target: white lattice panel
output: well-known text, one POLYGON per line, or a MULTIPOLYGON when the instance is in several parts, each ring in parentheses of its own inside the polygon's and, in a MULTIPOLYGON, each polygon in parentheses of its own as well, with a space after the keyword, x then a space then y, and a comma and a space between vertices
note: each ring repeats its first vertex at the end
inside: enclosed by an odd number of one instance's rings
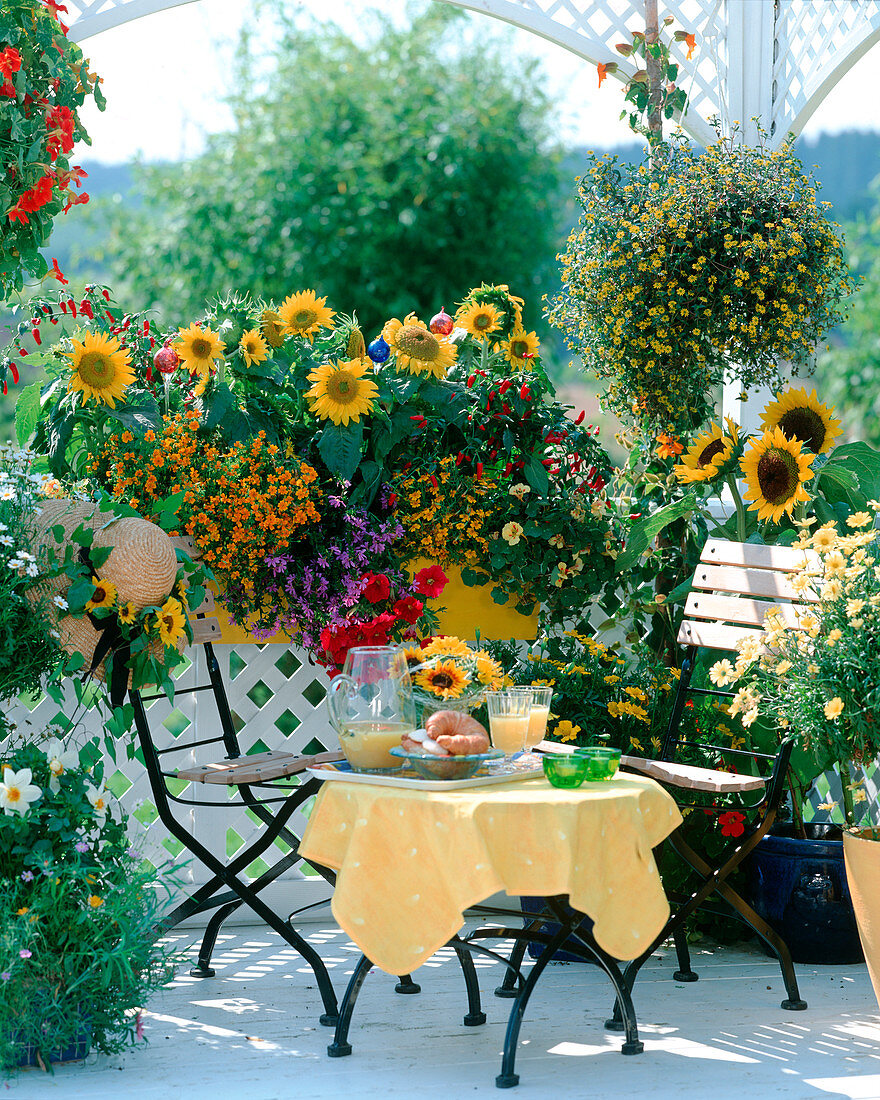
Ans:
MULTIPOLYGON (((215 651, 224 677, 242 751, 276 749, 297 752, 337 746, 339 742, 326 723, 323 701, 328 681, 322 670, 310 666, 304 650, 276 645, 216 646, 215 651)), ((172 859, 183 868, 183 877, 196 885, 209 877, 159 822, 143 763, 137 756, 128 760, 125 745, 118 745, 115 762, 105 756, 105 778, 131 817, 132 840, 156 866, 172 859)), ((148 715, 158 748, 188 745, 217 731, 217 715, 210 692, 176 696, 173 705, 163 698, 148 704, 148 715)), ((246 810, 227 806, 223 809, 200 807, 179 809, 194 835, 220 856, 231 856, 253 836, 257 827, 246 810)), ((20 731, 39 733, 56 720, 60 708, 46 696, 34 707, 19 704, 9 715, 20 731)), ((178 796, 228 804, 230 796, 228 788, 204 784, 182 784, 178 796)), ((179 688, 207 681, 204 652, 201 645, 187 651, 194 663, 178 678, 179 688)), ((166 758, 176 769, 207 761, 197 754, 212 751, 198 748, 166 758)), ((300 836, 306 824, 302 811, 292 816, 289 828, 300 836)), ((95 712, 89 712, 86 733, 101 733, 95 712)), ((289 882, 301 882, 307 876, 296 867, 283 876, 289 882)), ((70 690, 61 713, 74 713, 76 699, 70 690)), ((248 870, 253 878, 266 867, 259 861, 248 870)))

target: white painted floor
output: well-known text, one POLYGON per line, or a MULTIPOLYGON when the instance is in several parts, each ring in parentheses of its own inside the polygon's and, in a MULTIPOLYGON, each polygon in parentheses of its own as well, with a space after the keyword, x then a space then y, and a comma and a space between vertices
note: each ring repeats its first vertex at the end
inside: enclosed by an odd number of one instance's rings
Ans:
MULTIPOLYGON (((806 1012, 792 1013, 779 1009, 784 993, 778 968, 755 949, 695 947, 693 961, 701 981, 684 987, 671 980, 672 962, 658 955, 642 972, 634 997, 646 1052, 633 1058, 619 1055, 620 1039, 602 1028, 612 1002, 610 987, 595 967, 553 963, 537 987, 524 1022, 517 1062, 521 1085, 504 1093, 494 1087, 510 1002, 492 995, 502 976, 498 963, 476 960, 488 1023, 479 1028, 463 1028, 464 984, 454 955, 444 951, 418 972, 420 996, 394 994, 394 979, 377 970, 369 976, 357 1004, 350 1035, 353 1056, 330 1060, 325 1051, 333 1030, 318 1026, 319 1001, 312 977, 294 952, 262 927, 244 927, 220 938, 215 956, 216 978, 192 980, 183 966, 173 984, 150 1004, 145 1028, 149 1042, 118 1057, 91 1057, 86 1063, 57 1067, 54 1077, 26 1070, 0 1089, 12 1098, 163 1100, 258 1100, 402 1097, 642 1098, 709 1100, 845 1098, 849 1100, 880 1100, 880 1016, 864 966, 798 967, 801 994, 810 1003, 806 1012)), ((330 920, 305 928, 326 961, 340 997, 359 952, 330 920)), ((182 949, 194 941, 195 931, 175 938, 182 949)))

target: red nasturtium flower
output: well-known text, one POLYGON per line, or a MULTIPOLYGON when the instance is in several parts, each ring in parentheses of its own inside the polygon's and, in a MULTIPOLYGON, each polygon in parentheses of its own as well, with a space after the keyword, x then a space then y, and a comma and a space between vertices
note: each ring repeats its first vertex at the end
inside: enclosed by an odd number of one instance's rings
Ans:
POLYGON ((745 814, 735 811, 729 811, 719 815, 718 822, 721 827, 722 836, 739 837, 745 832, 745 814))
POLYGON ((362 579, 364 586, 361 594, 371 603, 378 603, 388 598, 390 594, 390 582, 387 576, 383 574, 375 574, 371 572, 365 574, 362 579))
POLYGON ((0 73, 5 80, 9 80, 13 73, 20 71, 21 67, 21 54, 13 47, 8 47, 0 51, 0 73))
POLYGON ((440 566, 435 565, 421 570, 416 574, 413 580, 413 587, 414 591, 429 598, 437 598, 442 592, 448 582, 448 578, 440 566))

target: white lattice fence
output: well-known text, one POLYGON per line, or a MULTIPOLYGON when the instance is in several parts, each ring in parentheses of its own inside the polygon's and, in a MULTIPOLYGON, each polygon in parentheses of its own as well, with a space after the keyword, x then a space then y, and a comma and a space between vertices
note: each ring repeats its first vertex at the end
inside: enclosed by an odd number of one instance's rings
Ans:
MULTIPOLYGON (((295 647, 271 645, 214 646, 225 682, 233 717, 243 752, 261 752, 271 749, 310 753, 337 746, 338 740, 326 722, 323 701, 329 681, 323 671, 309 665, 306 653, 295 647)), ((207 874, 166 830, 159 820, 139 750, 129 760, 125 745, 117 745, 116 760, 105 757, 106 782, 131 817, 132 840, 155 866, 171 860, 179 866, 184 880, 196 886, 207 879, 207 874)), ((180 782, 172 788, 179 797, 217 802, 218 809, 194 806, 188 812, 190 830, 199 840, 222 857, 233 857, 255 832, 258 824, 249 810, 228 806, 233 794, 224 786, 180 782)), ((148 704, 148 715, 157 747, 178 746, 182 749, 218 731, 218 717, 210 691, 197 695, 177 695, 173 704, 163 697, 148 704)), ((73 690, 69 691, 63 709, 48 698, 21 701, 9 714, 19 731, 38 733, 76 709, 73 690)), ((295 908, 329 892, 309 867, 290 869, 272 889, 275 902, 295 908)), ((180 688, 208 681, 203 648, 199 646, 187 650, 188 664, 177 680, 180 688)), ((175 769, 206 762, 197 749, 172 754, 168 759, 175 769)), ((290 829, 301 836, 310 806, 309 802, 291 818, 290 829)), ((101 727, 95 712, 88 712, 84 732, 101 734, 101 727)), ((260 858, 247 869, 249 877, 259 876, 268 865, 260 858)), ((288 847, 280 840, 275 842, 282 853, 288 847)))

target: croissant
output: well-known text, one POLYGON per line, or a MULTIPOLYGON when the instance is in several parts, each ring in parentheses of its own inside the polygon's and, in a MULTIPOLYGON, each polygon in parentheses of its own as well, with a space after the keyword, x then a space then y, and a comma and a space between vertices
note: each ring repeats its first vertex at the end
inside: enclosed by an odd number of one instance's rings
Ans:
POLYGON ((443 710, 430 715, 425 723, 428 736, 435 741, 451 755, 467 755, 487 752, 490 747, 489 737, 484 727, 468 714, 450 710, 443 710))

